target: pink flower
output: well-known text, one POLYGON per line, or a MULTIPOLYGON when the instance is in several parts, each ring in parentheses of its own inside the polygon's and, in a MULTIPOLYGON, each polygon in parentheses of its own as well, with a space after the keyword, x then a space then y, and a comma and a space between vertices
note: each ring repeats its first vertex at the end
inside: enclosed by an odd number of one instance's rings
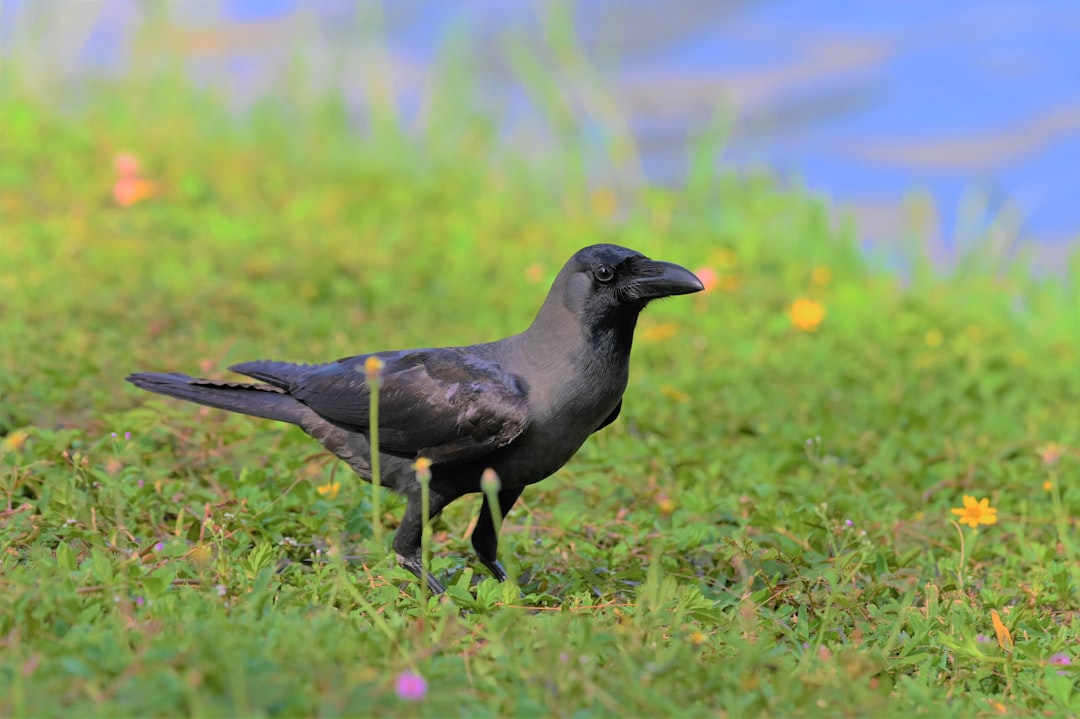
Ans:
POLYGON ((136 177, 139 173, 139 161, 137 156, 129 152, 125 152, 117 155, 114 159, 114 168, 117 174, 123 177, 136 177))
MULTIPOLYGON (((1066 666, 1071 664, 1071 656, 1065 652, 1058 652, 1050 656, 1049 662, 1050 664, 1062 666, 1066 666)), ((1058 675, 1066 675, 1069 673, 1065 671, 1058 671, 1058 675)))
POLYGON ((705 292, 709 292, 717 285, 718 279, 718 275, 715 270, 707 266, 703 266, 696 269, 694 273, 696 274, 701 281, 705 289, 705 292))
POLYGON ((116 156, 113 161, 114 169, 118 176, 113 187, 113 198, 121 207, 127 207, 153 196, 156 190, 154 183, 147 180, 140 176, 138 156, 125 152, 116 156))
POLYGON ((420 701, 425 698, 427 690, 427 683, 425 679, 419 675, 408 672, 403 672, 396 677, 395 684, 395 691, 398 697, 406 701, 420 701))

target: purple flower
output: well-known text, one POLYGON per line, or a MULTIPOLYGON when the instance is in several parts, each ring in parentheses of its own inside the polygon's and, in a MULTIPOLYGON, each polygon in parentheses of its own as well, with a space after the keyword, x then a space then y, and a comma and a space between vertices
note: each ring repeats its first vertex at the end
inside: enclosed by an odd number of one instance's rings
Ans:
POLYGON ((116 432, 112 432, 111 435, 112 438, 116 438, 118 436, 116 432))
POLYGON ((850 528, 854 527, 854 522, 850 519, 846 519, 844 523, 845 527, 850 528))
POLYGON ((403 672, 396 677, 395 684, 395 691, 398 697, 407 701, 420 701, 425 698, 427 690, 427 684, 425 679, 419 675, 408 672, 403 672))
POLYGON ((125 431, 124 435, 124 439, 126 440, 130 440, 132 435, 130 431, 125 431))
POLYGON ((134 602, 135 600, 135 604, 137 607, 141 607, 144 605, 145 601, 144 597, 140 596, 136 596, 134 602))
POLYGON ((978 634, 976 637, 976 641, 979 643, 987 643, 991 640, 988 637, 982 634, 978 634))
POLYGON ((227 593, 227 589, 225 585, 219 584, 215 586, 218 596, 225 596, 227 593))
POLYGON ((157 542, 154 546, 154 551, 159 552, 163 551, 165 547, 165 546, 164 542, 157 542))

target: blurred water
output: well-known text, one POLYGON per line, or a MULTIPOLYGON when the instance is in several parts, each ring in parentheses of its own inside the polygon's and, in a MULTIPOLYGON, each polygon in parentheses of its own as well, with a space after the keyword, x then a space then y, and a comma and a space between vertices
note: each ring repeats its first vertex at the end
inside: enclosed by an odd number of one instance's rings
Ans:
MULTIPOLYGON (((572 12, 592 77, 576 78, 562 66, 559 80, 576 111, 602 120, 609 99, 639 148, 642 174, 650 181, 678 186, 687 173, 687 141, 707 128, 719 111, 735 118, 720 162, 732 167, 767 168, 825 195, 855 217, 864 239, 886 241, 911 229, 905 197, 914 191, 927 192, 937 210, 922 227, 942 252, 989 227, 1015 222, 1015 234, 1038 243, 1051 261, 1080 235, 1080 4, 1048 0, 919 2, 912 0, 835 0, 820 3, 597 0, 577 3, 572 12)), ((176 40, 161 52, 180 54, 195 78, 227 87, 239 104, 284 81, 296 56, 303 57, 317 83, 340 88, 354 107, 366 101, 360 75, 373 73, 394 90, 402 116, 421 119, 443 41, 454 27, 477 58, 478 89, 484 103, 504 120, 508 136, 520 143, 540 142, 529 130, 542 114, 509 58, 520 50, 556 68, 541 20, 553 6, 490 0, 451 0, 357 4, 343 0, 198 0, 167 5, 176 40)), ((143 6, 131 0, 67 2, 0 0, 0 51, 35 54, 66 73, 109 72, 126 66, 143 6)), ((597 143, 611 127, 597 121, 597 143)))

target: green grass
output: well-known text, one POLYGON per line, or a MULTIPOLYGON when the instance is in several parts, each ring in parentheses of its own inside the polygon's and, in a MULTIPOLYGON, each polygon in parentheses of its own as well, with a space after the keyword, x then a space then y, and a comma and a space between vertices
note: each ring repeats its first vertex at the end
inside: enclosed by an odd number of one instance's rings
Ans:
POLYGON ((0 715, 869 716, 1080 716, 1077 668, 1049 664, 1057 652, 1078 659, 1080 404, 1080 262, 1061 279, 1032 280, 1024 264, 972 253, 946 278, 931 271, 913 239, 893 273, 860 254, 851 230, 834 222, 822 202, 759 179, 712 174, 705 142, 689 188, 609 191, 586 182, 590 160, 566 138, 563 149, 532 160, 503 149, 491 127, 449 92, 433 104, 433 129, 408 134, 385 118, 358 135, 333 103, 269 101, 238 123, 217 100, 168 75, 97 88, 73 107, 8 83, 0 98, 0 651, 0 715), (373 539, 371 492, 297 429, 142 394, 122 381, 130 370, 175 370, 222 376, 229 362, 265 357, 314 362, 369 350, 484 341, 518 331, 529 323, 557 269, 576 248, 603 240, 718 274, 716 289, 655 304, 641 319, 623 415, 555 476, 530 489, 503 526, 501 556, 526 596, 493 582, 470 555, 464 531, 481 498, 454 504, 433 530, 434 570, 452 584, 446 599, 427 599, 412 576, 393 566, 388 542, 404 504, 383 493, 381 545, 373 539), (129 208, 112 202, 113 156, 137 152, 157 195, 129 208), (1001 521, 976 531, 952 523, 963 494, 990 499, 1001 521), (798 331, 786 313, 798 297, 820 301, 828 313, 817 331, 798 331), (394 678, 406 670, 428 680, 427 698, 410 704, 395 695, 394 678), (998 646, 990 611, 1011 630, 1012 647, 998 646), (1065 451, 1058 462, 1043 461, 1050 441, 1065 451))

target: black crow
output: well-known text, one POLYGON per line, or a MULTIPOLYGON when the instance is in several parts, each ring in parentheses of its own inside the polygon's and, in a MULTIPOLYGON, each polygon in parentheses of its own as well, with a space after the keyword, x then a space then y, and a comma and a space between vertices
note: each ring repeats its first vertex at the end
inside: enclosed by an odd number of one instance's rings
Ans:
MULTIPOLYGON (((534 321, 525 331, 498 341, 467 346, 380 352, 353 356, 325 364, 299 364, 267 360, 239 363, 229 368, 258 382, 224 382, 171 373, 135 373, 126 378, 142 389, 222 409, 295 424, 350 466, 363 480, 372 481, 369 435, 370 395, 364 363, 372 355, 382 361, 377 411, 381 483, 406 497, 408 504, 393 543, 398 561, 438 593, 445 588, 421 567, 422 506, 415 464, 419 457, 430 459, 429 516, 436 517, 453 499, 480 491, 483 471, 491 467, 500 479, 499 511, 505 517, 526 487, 553 474, 571 458, 590 435, 618 418, 627 384, 633 331, 640 311, 653 299, 701 291, 704 285, 693 273, 675 264, 653 260, 623 247, 605 244, 586 247, 572 256, 557 276, 534 321)), ((480 559, 500 581, 508 576, 497 559, 497 530, 488 502, 482 503, 471 541, 480 559)))

